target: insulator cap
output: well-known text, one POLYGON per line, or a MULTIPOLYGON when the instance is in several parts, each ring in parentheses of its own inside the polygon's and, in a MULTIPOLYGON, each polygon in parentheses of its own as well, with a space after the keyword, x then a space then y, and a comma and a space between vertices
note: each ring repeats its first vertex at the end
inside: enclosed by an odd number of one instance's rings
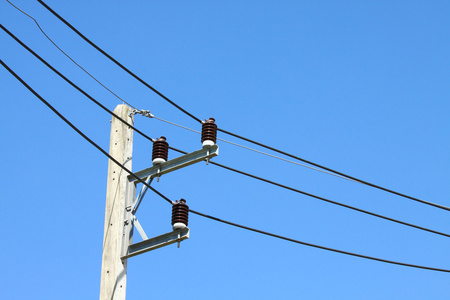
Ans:
POLYGON ((185 228, 188 224, 188 216, 189 208, 187 204, 186 206, 186 200, 182 199, 181 200, 176 202, 172 207, 172 225, 174 230, 182 228, 185 228))
POLYGON ((154 165, 159 164, 168 160, 168 153, 169 145, 166 141, 166 137, 162 136, 155 141, 154 141, 153 145, 152 160, 154 165))
POLYGON ((217 131, 217 126, 215 123, 215 119, 213 118, 209 118, 209 120, 205 120, 205 121, 202 125, 202 132, 201 141, 205 146, 205 144, 210 145, 210 143, 205 143, 205 141, 211 141, 213 145, 214 144, 216 143, 217 131))

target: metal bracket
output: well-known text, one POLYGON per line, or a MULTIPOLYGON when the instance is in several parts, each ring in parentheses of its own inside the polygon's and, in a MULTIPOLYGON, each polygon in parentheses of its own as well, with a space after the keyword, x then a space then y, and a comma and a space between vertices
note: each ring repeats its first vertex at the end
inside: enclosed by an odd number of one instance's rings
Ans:
POLYGON ((148 177, 146 181, 145 180, 146 185, 143 185, 143 186, 138 196, 132 205, 133 208, 131 212, 134 215, 139 207, 142 200, 146 193, 148 189, 148 185, 150 185, 153 179, 154 178, 148 177))
POLYGON ((129 246, 126 254, 121 257, 122 260, 150 251, 178 242, 178 243, 184 240, 189 238, 189 233, 190 231, 188 227, 180 229, 165 234, 136 243, 129 246))
POLYGON ((133 215, 133 224, 134 226, 137 230, 143 240, 147 240, 148 238, 145 232, 140 223, 136 217, 137 216, 133 215))
MULTIPOLYGON (((181 241, 189 238, 189 228, 180 229, 155 237, 148 239, 143 229, 135 215, 144 196, 147 190, 147 185, 144 185, 135 201, 133 201, 134 196, 129 195, 129 202, 126 207, 125 218, 128 223, 124 225, 124 229, 128 226, 135 227, 144 240, 138 243, 132 244, 132 231, 124 238, 122 252, 124 254, 120 259, 125 260, 130 257, 134 256, 175 243, 179 245, 181 241)), ((154 177, 159 177, 165 174, 190 165, 203 161, 207 162, 213 157, 218 156, 219 148, 217 145, 211 145, 190 153, 140 171, 134 174, 149 185, 154 177)), ((134 176, 128 175, 128 185, 136 187, 138 181, 134 176)))
MULTIPOLYGON (((144 179, 150 176, 153 177, 157 176, 159 177, 164 174, 171 172, 198 162, 206 160, 209 161, 209 159, 218 155, 219 146, 213 144, 212 146, 201 149, 188 154, 186 154, 158 165, 145 169, 135 173, 135 175, 142 179, 144 179)), ((129 174, 128 179, 133 182, 138 180, 130 175, 129 174)))

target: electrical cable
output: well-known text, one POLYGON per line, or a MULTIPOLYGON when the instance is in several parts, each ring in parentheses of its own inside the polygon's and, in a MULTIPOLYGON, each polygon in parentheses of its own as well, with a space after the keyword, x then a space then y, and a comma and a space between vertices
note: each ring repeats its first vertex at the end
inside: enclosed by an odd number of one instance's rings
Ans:
MULTIPOLYGON (((37 20, 19 8, 8 0, 5 0, 15 8, 33 20, 36 24, 40 30, 51 43, 57 48, 74 63, 91 77, 102 86, 119 99, 131 107, 137 110, 137 108, 120 97, 113 92, 88 72, 76 62, 66 53, 46 34, 37 21, 37 20)), ((356 182, 359 182, 344 176, 322 170, 306 165, 295 162, 284 158, 267 153, 258 150, 225 140, 226 139, 217 138, 217 139, 230 144, 252 151, 268 156, 301 166, 330 175, 356 182)), ((155 116, 151 117, 153 118, 185 129, 198 133, 200 132, 184 126, 163 119, 155 116)), ((12 37, 20 43, 15 36, 12 37)), ((8 31, 6 32, 12 36, 12 34, 8 31)), ((124 121, 117 116, 116 117, 124 121)), ((39 58, 36 54, 35 56, 39 58)), ((69 80, 68 82, 72 84, 69 80)), ((5 28, 1 28, 5 30, 5 28)))
MULTIPOLYGON (((437 231, 398 220, 368 211, 318 196, 302 191, 298 189, 281 184, 264 178, 241 171, 212 161, 209 163, 220 167, 267 183, 289 190, 314 198, 336 205, 350 209, 376 217, 397 223, 407 226, 443 236, 450 237, 450 235, 448 234, 437 231)), ((129 126, 144 137, 153 142, 154 140, 115 114, 100 103, 58 71, 10 32, 2 25, 0 23, 0 28, 3 30, 15 40, 23 47, 31 53, 53 71, 71 85, 92 101, 110 114, 119 119, 120 121, 129 126)), ((183 154, 187 154, 186 152, 172 147, 168 148, 183 154)))
POLYGON ((52 66, 45 60, 25 44, 18 38, 12 33, 2 25, 0 23, 0 28, 4 31, 18 43, 29 52, 49 68, 55 73, 80 92, 90 100, 115 117, 125 124, 129 126, 144 137, 148 139, 153 142, 154 140, 121 118, 98 101, 92 97, 57 70, 52 66))
POLYGON ((265 148, 273 151, 287 156, 323 169, 327 171, 332 172, 338 175, 346 177, 356 182, 391 193, 417 202, 437 208, 448 211, 450 211, 450 207, 420 199, 415 197, 409 196, 405 194, 373 184, 346 174, 332 169, 299 157, 266 145, 230 132, 219 128, 217 130, 227 134, 246 141, 265 148))
POLYGON ((154 192, 167 201, 173 205, 172 201, 160 193, 148 184, 143 180, 137 176, 120 163, 113 157, 110 155, 98 145, 94 142, 88 137, 80 130, 67 119, 57 110, 48 102, 35 91, 21 78, 14 72, 0 59, 0 64, 6 69, 32 93, 65 122, 74 130, 95 147, 111 160, 119 166, 125 171, 132 176, 141 183, 145 185, 154 192))
MULTIPOLYGON (((261 151, 242 145, 227 140, 220 138, 216 139, 232 145, 261 154, 267 156, 287 162, 293 164, 314 170, 320 172, 333 176, 350 181, 357 182, 357 181, 348 178, 343 176, 337 175, 337 174, 320 169, 312 167, 311 166, 296 162, 274 155, 261 151)), ((147 116, 147 117, 156 119, 163 122, 182 128, 186 130, 200 134, 201 134, 201 132, 178 124, 158 117, 152 114, 150 115, 152 116, 147 116)))
MULTIPOLYGON (((135 178, 172 205, 175 203, 152 187, 129 170, 110 155, 75 126, 48 102, 35 91, 19 76, 0 59, 0 64, 42 102, 67 124, 87 141, 115 163, 121 168, 135 178)), ((368 256, 335 249, 307 243, 281 236, 248 227, 227 221, 198 212, 190 209, 192 213, 217 221, 244 229, 249 230, 274 237, 282 239, 304 245, 344 254, 378 261, 398 265, 435 271, 450 273, 450 270, 423 266, 392 261, 368 256)))
MULTIPOLYGON (((410 227, 428 232, 446 237, 450 237, 450 234, 445 233, 416 225, 395 219, 365 210, 322 197, 288 186, 251 174, 230 167, 211 161, 208 162, 211 164, 220 167, 239 174, 267 183, 301 194, 332 204, 346 208, 356 211, 379 218, 396 223, 410 227)), ((187 152, 171 147, 168 148, 183 154, 187 154, 187 152)))
MULTIPOLYGON (((314 166, 347 178, 365 185, 405 198, 430 206, 448 211, 450 211, 450 207, 424 200, 401 193, 357 178, 335 170, 286 152, 253 140, 228 131, 220 128, 216 129, 221 132, 235 137, 262 147, 278 153, 314 166)), ((50 12, 83 39, 93 47, 137 80, 175 107, 198 122, 203 123, 200 119, 196 117, 182 108, 174 102, 165 96, 116 60, 90 40, 41 0, 37 1, 46 8, 50 12)))
POLYGON ((273 237, 284 240, 303 245, 320 249, 334 252, 351 256, 353 256, 370 260, 409 267, 424 269, 433 271, 446 272, 450 272, 450 270, 417 265, 388 260, 365 255, 350 252, 327 247, 309 243, 290 238, 275 234, 253 228, 227 221, 211 216, 189 209, 189 211, 200 216, 216 221, 236 227, 250 231, 273 237))
POLYGON ((54 15, 58 18, 76 33, 92 46, 101 53, 112 61, 130 75, 150 89, 162 98, 181 111, 195 120, 201 123, 201 120, 182 108, 174 102, 157 90, 128 69, 116 60, 111 56, 96 45, 70 24, 66 21, 42 1, 38 0, 38 2, 42 5, 54 15))
POLYGON ((47 39, 61 52, 68 58, 77 66, 89 76, 93 79, 104 88, 116 97, 131 107, 135 109, 137 109, 132 105, 126 101, 115 93, 102 83, 95 77, 79 64, 70 56, 55 43, 45 32, 41 27, 35 18, 28 14, 12 3, 8 0, 6 0, 9 4, 18 10, 22 13, 30 18, 35 22, 37 26, 47 39))

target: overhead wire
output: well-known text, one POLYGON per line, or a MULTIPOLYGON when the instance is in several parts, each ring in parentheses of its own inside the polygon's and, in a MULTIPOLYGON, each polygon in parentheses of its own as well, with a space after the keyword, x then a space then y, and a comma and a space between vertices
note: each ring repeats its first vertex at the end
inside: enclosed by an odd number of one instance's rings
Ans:
MULTIPOLYGON (((105 85, 101 82, 78 63, 55 43, 42 28, 36 19, 24 11, 8 0, 6 0, 9 4, 34 21, 39 29, 50 42, 77 66, 117 98, 131 107, 136 110, 138 110, 137 108, 119 96, 105 85)), ((316 168, 303 164, 299 163, 277 156, 244 146, 221 138, 216 138, 219 140, 248 150, 268 156, 307 168, 347 180, 354 181, 344 176, 342 176, 316 168)), ((152 118, 189 130, 197 133, 201 133, 200 132, 178 124, 171 122, 155 116, 152 116, 152 118)))
MULTIPOLYGON (((450 207, 428 201, 389 189, 349 175, 344 173, 300 157, 275 148, 256 141, 231 132, 221 128, 216 129, 221 132, 259 146, 300 161, 336 174, 368 186, 411 200, 443 210, 450 211, 450 207)), ((198 122, 202 123, 201 120, 178 105, 153 87, 123 65, 90 40, 67 21, 41 0, 37 1, 79 36, 97 50, 134 78, 168 102, 179 110, 198 122)))
MULTIPOLYGON (((213 161, 209 161, 210 164, 220 167, 239 174, 276 186, 313 198, 332 204, 356 211, 375 217, 396 223, 410 227, 428 232, 446 237, 450 237, 450 234, 445 233, 409 223, 375 213, 352 206, 309 193, 289 186, 254 175, 246 172, 235 169, 213 161)), ((186 152, 170 147, 169 148, 182 153, 186 154, 186 152)))
POLYGON ((50 42, 61 52, 70 60, 83 71, 94 80, 113 95, 131 107, 136 109, 134 106, 119 96, 101 82, 89 72, 78 63, 69 55, 54 42, 46 33, 42 28, 36 19, 24 11, 8 0, 6 0, 9 4, 34 21, 39 29, 50 42))
MULTIPOLYGON (((254 179, 276 186, 323 201, 349 209, 399 224, 447 237, 450 237, 450 234, 448 234, 409 223, 398 220, 355 207, 322 197, 276 182, 239 170, 211 161, 210 163, 217 166, 254 179)), ((100 103, 58 71, 25 44, 2 25, 0 23, 0 28, 3 30, 23 47, 37 58, 58 75, 92 101, 110 114, 118 118, 122 122, 135 130, 140 134, 154 143, 154 140, 143 133, 132 125, 128 123, 115 114, 100 103)), ((168 148, 183 154, 187 154, 187 152, 171 147, 168 148)))
POLYGON ((90 100, 107 112, 115 117, 125 124, 129 126, 144 137, 148 139, 153 142, 154 140, 138 129, 133 126, 133 125, 128 123, 106 107, 101 103, 88 94, 82 89, 57 70, 44 59, 40 56, 34 51, 30 48, 11 32, 0 23, 0 28, 5 32, 12 38, 20 45, 34 56, 45 65, 69 84, 80 92, 90 100))
MULTIPOLYGON (((19 8, 8 0, 5 0, 12 6, 33 20, 36 24, 40 30, 48 40, 76 65, 103 87, 106 89, 116 97, 131 107, 137 110, 137 108, 116 94, 97 79, 86 70, 73 59, 54 42, 45 32, 41 27, 35 18, 30 15, 19 8)), ((248 147, 229 141, 224 139, 218 138, 218 140, 249 150, 268 156, 308 168, 331 175, 344 179, 351 180, 349 181, 359 182, 358 180, 352 179, 349 177, 336 174, 336 172, 329 172, 303 164, 298 163, 284 158, 267 153, 248 147)), ((178 124, 163 119, 155 116, 153 118, 197 133, 201 133, 200 132, 178 124)), ((244 140, 246 139, 242 137, 238 137, 244 140)), ((224 131, 219 128, 218 130, 224 131)), ((230 133, 226 133, 228 134, 235 135, 230 133)), ((307 162, 310 164, 312 162, 307 162)), ((324 168, 321 166, 323 170, 324 168)))
POLYGON ((193 210, 189 208, 189 211, 200 216, 216 221, 236 227, 265 235, 284 240, 303 245, 320 249, 324 250, 361 258, 392 264, 410 267, 443 272, 450 272, 450 270, 433 268, 405 263, 389 260, 379 258, 345 251, 332 248, 309 243, 294 239, 264 231, 246 226, 235 223, 204 214, 193 210))
MULTIPOLYGON (((418 265, 405 263, 383 259, 354 253, 336 249, 308 243, 293 239, 274 234, 260 230, 227 221, 190 209, 189 211, 200 216, 214 220, 223 223, 237 227, 273 237, 304 245, 338 253, 349 255, 376 261, 409 267, 441 272, 450 273, 449 269, 436 268, 418 265)), ((34 95, 67 124, 87 141, 101 152, 121 168, 129 174, 145 185, 173 206, 174 202, 164 195, 149 185, 111 156, 104 150, 67 119, 47 101, 42 97, 33 89, 18 75, 1 60, 0 59, 0 64, 24 86, 34 95)))
POLYGON ((389 193, 421 203, 430 206, 443 210, 450 211, 450 207, 424 200, 401 193, 363 180, 357 178, 335 170, 313 162, 272 147, 258 142, 244 137, 227 131, 222 129, 218 128, 218 132, 219 131, 254 144, 287 156, 323 169, 327 171, 332 172, 338 175, 343 176, 356 182, 382 190, 389 193))
POLYGON ((147 187, 171 204, 173 204, 172 201, 160 193, 128 169, 124 166, 108 153, 88 137, 80 130, 67 119, 47 101, 42 97, 33 89, 19 76, 11 69, 0 59, 0 64, 11 73, 14 77, 49 108, 59 117, 74 130, 85 139, 116 164, 142 184, 146 185, 147 187))
POLYGON ((97 50, 116 64, 130 75, 150 89, 162 98, 181 111, 195 120, 201 123, 201 120, 196 117, 178 105, 146 82, 132 72, 116 60, 111 56, 96 45, 79 32, 77 29, 72 26, 55 12, 48 6, 43 2, 38 0, 38 2, 67 25, 70 28, 80 36, 87 42, 97 50))
MULTIPOLYGON (((307 165, 283 158, 272 154, 261 151, 233 142, 217 137, 217 140, 219 140, 232 145, 248 150, 267 156, 287 162, 293 164, 314 170, 323 173, 343 179, 351 181, 356 182, 356 181, 340 175, 307 165)), ((201 134, 201 132, 182 125, 163 119, 152 114, 149 118, 153 118, 166 123, 182 128, 186 130, 200 134, 201 134)))
MULTIPOLYGON (((139 110, 134 106, 119 96, 101 82, 91 74, 63 50, 50 38, 42 28, 36 19, 24 11, 8 0, 6 0, 9 4, 31 19, 35 22, 39 29, 50 42, 77 66, 92 78, 103 87, 120 100, 137 111, 139 110)), ((299 163, 277 156, 244 146, 221 138, 216 138, 219 140, 251 151, 271 157, 304 167, 320 172, 347 180, 354 181, 346 177, 342 176, 303 164, 299 163)), ((200 132, 178 124, 163 119, 152 115, 152 118, 180 127, 193 132, 200 133, 200 132)))
MULTIPOLYGON (((8 0, 5 0, 12 6, 33 20, 44 35, 52 44, 81 69, 103 87, 106 89, 116 97, 134 109, 138 110, 137 108, 128 102, 123 99, 107 87, 92 75, 80 65, 73 59, 54 42, 45 32, 40 25, 36 19, 12 3, 8 0)), ((223 139, 217 138, 219 140, 251 151, 271 157, 304 167, 320 172, 347 180, 354 181, 346 177, 342 176, 316 168, 303 164, 299 163, 277 156, 267 153, 248 147, 223 139)), ((151 119, 152 118, 180 127, 193 132, 200 133, 202 132, 183 126, 163 119, 152 115, 151 119)), ((11 35, 9 31, 7 33, 11 35)))

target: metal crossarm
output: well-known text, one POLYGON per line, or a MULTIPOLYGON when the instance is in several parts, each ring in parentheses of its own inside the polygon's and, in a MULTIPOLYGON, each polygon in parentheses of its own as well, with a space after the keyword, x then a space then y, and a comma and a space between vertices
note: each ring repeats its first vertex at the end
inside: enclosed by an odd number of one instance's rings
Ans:
POLYGON ((152 250, 153 250, 175 243, 176 243, 189 238, 189 232, 190 232, 189 228, 185 227, 186 228, 176 230, 165 234, 136 243, 129 246, 126 254, 120 258, 123 260, 152 250))
MULTIPOLYGON (((211 158, 217 156, 219 148, 216 144, 193 152, 176 158, 160 164, 140 171, 135 173, 139 178, 144 179, 150 176, 153 177, 158 177, 165 174, 176 170, 190 165, 202 161, 207 161, 211 158)), ((130 181, 134 182, 138 180, 130 175, 128 177, 130 181)))

